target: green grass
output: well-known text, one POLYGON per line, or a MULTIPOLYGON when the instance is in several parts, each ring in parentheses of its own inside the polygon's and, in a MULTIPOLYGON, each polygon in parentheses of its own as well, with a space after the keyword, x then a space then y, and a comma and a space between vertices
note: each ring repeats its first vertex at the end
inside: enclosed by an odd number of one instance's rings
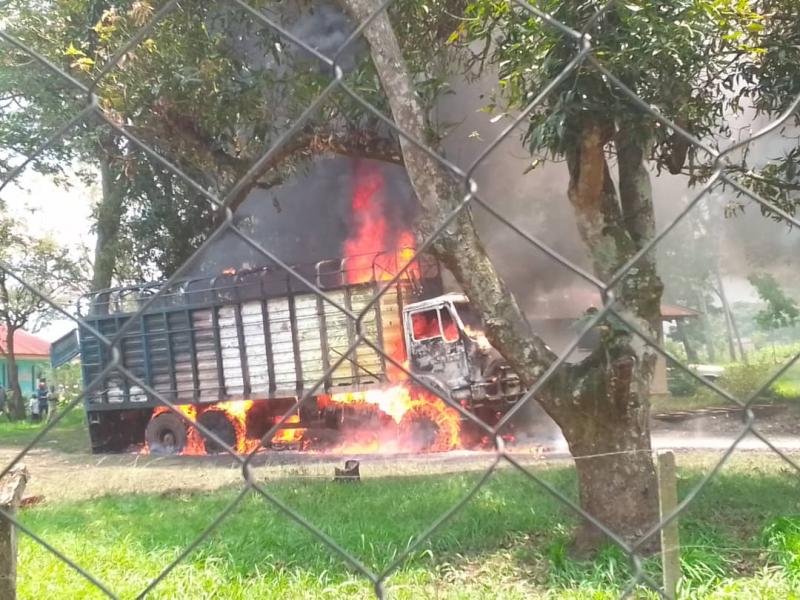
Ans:
MULTIPOLYGON (((546 598, 595 600, 618 597, 632 574, 621 551, 609 547, 593 562, 578 562, 568 558, 567 545, 574 518, 551 496, 513 470, 501 470, 445 527, 414 551, 386 583, 389 598, 546 598)), ((776 461, 745 458, 726 468, 707 490, 697 497, 681 521, 684 598, 800 598, 800 492, 796 473, 789 473, 776 461)), ((370 598, 372 585, 348 568, 319 541, 259 497, 250 494, 216 533, 158 587, 150 597, 171 599, 318 598, 370 598)), ((209 493, 109 496, 87 501, 33 507, 20 513, 24 523, 86 568, 122 597, 133 597, 210 522, 237 493, 234 489, 209 493)), ((366 479, 359 484, 336 484, 316 479, 270 481, 269 490, 315 524, 371 569, 381 570, 391 564, 431 522, 467 493, 479 474, 463 473, 366 479)), ((92 586, 28 538, 20 542, 20 598, 102 598, 92 586)), ((562 491, 574 489, 573 473, 568 468, 539 468, 538 473, 562 491)), ((682 495, 695 485, 709 465, 696 463, 683 469, 679 487, 682 495)), ((658 562, 653 558, 646 563, 647 571, 658 580, 658 562)), ((656 597, 644 591, 635 597, 656 597)))
MULTIPOLYGON (((80 407, 75 407, 60 420, 41 443, 45 447, 52 447, 64 452, 89 452, 89 439, 84 410, 80 407)), ((27 420, 21 420, 10 422, 3 416, 0 420, 0 448, 11 447, 20 447, 31 441, 45 426, 45 422, 31 422, 27 420)))
POLYGON ((796 400, 800 399, 800 370, 794 366, 772 386, 772 389, 779 398, 785 400, 796 400))

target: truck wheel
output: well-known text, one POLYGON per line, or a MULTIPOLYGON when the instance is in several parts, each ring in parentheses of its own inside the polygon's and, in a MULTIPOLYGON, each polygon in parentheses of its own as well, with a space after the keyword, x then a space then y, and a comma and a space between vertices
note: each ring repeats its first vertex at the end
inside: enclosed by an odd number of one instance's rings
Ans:
POLYGON ((437 423, 433 419, 426 415, 415 415, 407 420, 405 415, 400 425, 401 433, 401 445, 403 449, 413 452, 424 452, 435 451, 439 433, 439 428, 437 423))
MULTIPOLYGON (((222 441, 230 447, 235 449, 237 441, 237 433, 235 427, 231 421, 222 411, 216 410, 210 410, 201 414, 198 418, 198 423, 213 433, 222 441)), ((217 454, 226 452, 226 449, 215 441, 201 432, 204 443, 205 450, 207 454, 217 454)))
POLYGON ((163 412, 150 419, 145 431, 145 440, 150 453, 158 455, 177 455, 185 448, 187 439, 187 428, 181 419, 173 413, 163 412))
POLYGON ((460 420, 457 412, 451 409, 423 402, 418 404, 410 409, 404 414, 399 426, 400 441, 403 448, 415 452, 438 452, 452 450, 459 443, 460 425, 460 420))

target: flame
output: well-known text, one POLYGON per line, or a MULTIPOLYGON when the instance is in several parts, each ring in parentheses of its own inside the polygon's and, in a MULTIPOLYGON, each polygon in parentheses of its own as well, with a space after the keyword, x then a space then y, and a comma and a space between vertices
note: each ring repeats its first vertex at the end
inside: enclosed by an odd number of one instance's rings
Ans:
POLYGON ((358 161, 355 170, 355 186, 351 203, 354 232, 345 242, 343 248, 348 282, 352 284, 370 282, 374 280, 388 281, 404 268, 409 267, 403 274, 404 278, 419 277, 419 264, 410 265, 414 256, 416 243, 414 234, 408 228, 395 233, 387 221, 385 210, 387 203, 384 197, 384 183, 383 176, 379 168, 369 161, 358 161))
MULTIPOLYGON (((306 428, 287 428, 279 429, 273 437, 271 441, 276 444, 296 444, 302 441, 306 431, 306 428)), ((284 422, 287 424, 300 424, 300 419, 299 415, 292 415, 284 422)), ((280 419, 280 416, 275 420, 276 424, 280 419)))
POLYGON ((320 408, 331 406, 344 406, 369 411, 378 411, 390 417, 398 427, 393 440, 389 440, 385 432, 374 433, 364 440, 366 432, 353 436, 346 442, 338 446, 333 450, 342 452, 411 451, 423 450, 430 451, 448 451, 460 446, 460 428, 461 422, 459 413, 439 398, 431 395, 423 390, 411 389, 405 385, 398 385, 385 389, 375 389, 364 392, 346 392, 320 397, 318 401, 320 408), (420 423, 424 423, 432 429, 430 433, 432 439, 422 441, 420 447, 416 447, 414 437, 416 429, 420 423))
MULTIPOLYGON (((247 414, 254 402, 250 400, 240 400, 219 402, 208 406, 182 405, 175 406, 177 410, 195 423, 200 416, 208 412, 221 412, 225 414, 233 426, 236 436, 234 447, 237 453, 244 454, 251 452, 259 448, 262 443, 257 439, 248 439, 246 435, 246 422, 247 414)), ((198 429, 186 422, 187 430, 187 436, 186 443, 179 455, 188 456, 206 455, 205 440, 198 429)), ((170 408, 165 406, 160 406, 154 409, 151 419, 164 412, 172 412, 170 408)), ((144 447, 143 452, 148 453, 148 449, 144 447)))

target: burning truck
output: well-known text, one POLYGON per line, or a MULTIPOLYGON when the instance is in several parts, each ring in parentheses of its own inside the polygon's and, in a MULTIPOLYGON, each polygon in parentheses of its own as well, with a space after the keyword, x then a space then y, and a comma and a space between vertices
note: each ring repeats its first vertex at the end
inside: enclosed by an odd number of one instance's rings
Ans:
MULTIPOLYGON (((456 409, 414 382, 386 356, 488 423, 496 422, 521 395, 520 382, 481 333, 480 325, 463 294, 444 293, 438 263, 425 255, 412 262, 413 249, 394 250, 295 266, 294 270, 326 294, 328 301, 285 272, 268 267, 235 271, 231 268, 217 276, 184 280, 161 290, 163 284, 122 287, 96 292, 83 303, 79 343, 84 384, 94 381, 112 361, 112 353, 88 327, 111 339, 131 318, 135 321, 118 343, 121 364, 143 382, 240 453, 264 446, 274 448, 421 451, 440 451, 477 443, 481 437, 456 409), (371 344, 360 342, 349 356, 346 351, 357 339, 357 323, 332 303, 362 316, 360 329, 371 344), (303 395, 311 395, 269 439, 263 439, 303 395), (158 291, 162 292, 141 314, 137 312, 158 291), (393 283, 389 281, 404 268, 403 275, 393 283)), ((202 454, 219 452, 221 448, 129 378, 111 369, 84 399, 93 452, 121 452, 135 445, 159 454, 202 454)))

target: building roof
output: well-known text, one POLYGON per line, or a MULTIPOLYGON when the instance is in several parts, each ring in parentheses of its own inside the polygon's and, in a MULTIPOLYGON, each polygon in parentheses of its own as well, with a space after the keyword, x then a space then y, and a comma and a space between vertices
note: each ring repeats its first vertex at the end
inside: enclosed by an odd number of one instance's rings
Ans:
MULTIPOLYGON (((525 306, 527 313, 532 320, 561 320, 576 319, 583 315, 589 307, 602 307, 601 295, 597 289, 576 286, 551 290, 544 293, 533 294, 528 300, 525 306)), ((668 320, 698 316, 698 312, 686 307, 662 302, 661 307, 662 319, 668 320)))
MULTIPOLYGON (((50 343, 43 339, 22 330, 17 330, 14 335, 14 349, 16 357, 32 357, 36 358, 49 359, 50 349, 50 343)), ((6 328, 0 325, 0 349, 5 353, 6 341, 6 328)))

